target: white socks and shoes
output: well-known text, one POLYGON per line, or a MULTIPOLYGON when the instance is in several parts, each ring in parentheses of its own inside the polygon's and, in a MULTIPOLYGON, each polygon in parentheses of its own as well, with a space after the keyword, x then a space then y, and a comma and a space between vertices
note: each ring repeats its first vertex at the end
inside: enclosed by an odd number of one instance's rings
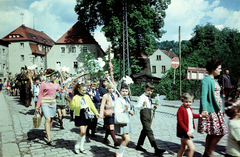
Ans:
POLYGON ((126 148, 126 146, 124 146, 121 144, 119 148, 116 152, 116 156, 119 157, 123 157, 123 154, 126 148))
POLYGON ((78 135, 78 137, 76 145, 74 147, 75 152, 78 154, 81 152, 81 153, 86 154, 86 151, 83 149, 84 143, 86 136, 87 135, 82 136, 78 135))

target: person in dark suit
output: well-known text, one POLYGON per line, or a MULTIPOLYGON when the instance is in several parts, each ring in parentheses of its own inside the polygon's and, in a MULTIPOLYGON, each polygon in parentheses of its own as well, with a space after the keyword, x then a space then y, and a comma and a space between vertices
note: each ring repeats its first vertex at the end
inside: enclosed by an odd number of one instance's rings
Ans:
POLYGON ((225 74, 223 74, 222 79, 222 88, 225 94, 225 100, 228 100, 229 96, 230 90, 232 87, 231 80, 229 75, 229 71, 227 68, 225 71, 225 74))

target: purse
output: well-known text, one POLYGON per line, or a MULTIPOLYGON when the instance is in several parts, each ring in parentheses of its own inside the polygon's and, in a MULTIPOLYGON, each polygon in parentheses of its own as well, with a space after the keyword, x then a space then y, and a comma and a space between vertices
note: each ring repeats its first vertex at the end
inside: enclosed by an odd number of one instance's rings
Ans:
POLYGON ((39 128, 39 127, 41 123, 41 117, 42 119, 40 112, 39 111, 35 111, 33 118, 33 128, 39 128))
POLYGON ((115 112, 115 115, 114 120, 115 124, 125 124, 129 123, 129 119, 128 114, 127 114, 123 112, 115 112))
POLYGON ((84 112, 86 120, 87 119, 93 119, 94 118, 94 114, 89 111, 89 109, 85 109, 87 110, 84 112))

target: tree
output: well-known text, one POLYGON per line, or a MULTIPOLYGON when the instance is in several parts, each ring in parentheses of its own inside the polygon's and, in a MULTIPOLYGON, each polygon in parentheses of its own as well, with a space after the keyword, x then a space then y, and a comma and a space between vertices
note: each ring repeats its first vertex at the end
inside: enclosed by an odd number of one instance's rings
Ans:
MULTIPOLYGON (((168 50, 172 49, 172 50, 178 57, 179 53, 179 42, 177 41, 173 41, 175 40, 170 41, 166 40, 168 41, 164 41, 157 43, 156 48, 158 49, 165 50, 169 51, 168 50)), ((184 46, 185 46, 187 41, 186 40, 182 40, 184 41, 181 41, 181 51, 183 50, 184 46)))
MULTIPOLYGON (((228 69, 230 70, 231 79, 233 84, 236 84, 239 79, 240 73, 240 68, 239 64, 240 56, 239 51, 240 53, 240 33, 235 29, 223 28, 225 29, 220 30, 210 23, 208 23, 204 26, 197 25, 194 29, 193 36, 189 41, 188 40, 182 50, 182 56, 181 65, 182 69, 181 73, 182 87, 183 87, 182 92, 195 92, 188 86, 191 84, 195 84, 197 81, 187 81, 185 78, 186 69, 189 67, 194 67, 205 68, 206 62, 212 58, 219 59, 223 61, 222 68, 223 70, 228 69)), ((177 89, 174 91, 173 86, 169 86, 173 80, 173 69, 170 69, 166 74, 159 84, 156 89, 160 94, 166 95, 168 99, 173 99, 173 95, 179 96, 179 69, 176 69, 176 81, 177 89)), ((196 87, 199 88, 200 86, 196 87)))
MULTIPOLYGON (((156 39, 159 39, 166 32, 161 28, 165 25, 163 20, 166 16, 165 10, 166 10, 171 1, 172 0, 127 0, 127 14, 128 22, 129 44, 130 56, 139 56, 140 52, 144 52, 152 54, 153 50, 156 45, 156 39)), ((122 12, 123 4, 123 0, 77 0, 77 3, 75 7, 75 10, 78 15, 78 20, 85 25, 86 28, 91 31, 95 30, 97 26, 103 26, 102 30, 105 34, 107 40, 111 42, 114 53, 121 53, 122 41, 122 24, 123 10, 122 12)))

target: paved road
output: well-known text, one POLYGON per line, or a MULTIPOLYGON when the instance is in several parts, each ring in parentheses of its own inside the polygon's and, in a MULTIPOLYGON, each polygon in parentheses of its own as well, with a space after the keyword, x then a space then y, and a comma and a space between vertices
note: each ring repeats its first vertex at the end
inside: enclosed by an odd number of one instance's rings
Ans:
MULTIPOLYGON (((113 142, 109 135, 109 140, 111 141, 112 145, 108 146, 103 143, 104 132, 100 129, 102 126, 103 120, 99 119, 98 126, 99 131, 97 134, 97 138, 92 138, 90 143, 85 143, 84 147, 87 151, 87 155, 79 154, 75 154, 73 148, 80 130, 74 126, 74 122, 69 122, 69 113, 66 119, 63 120, 65 129, 61 130, 59 128, 58 122, 56 118, 54 119, 53 126, 51 133, 52 138, 55 144, 52 146, 48 146, 44 140, 45 131, 44 130, 44 120, 42 117, 42 122, 40 127, 34 130, 32 124, 32 119, 34 112, 34 106, 27 108, 18 102, 19 97, 11 97, 0 93, 0 112, 1 116, 0 123, 0 156, 7 157, 13 156, 14 157, 36 157, 47 156, 51 157, 72 156, 112 157, 116 149, 113 147, 113 142)), ((157 110, 152 126, 157 143, 161 148, 167 150, 163 155, 163 157, 171 157, 176 155, 180 147, 180 139, 176 137, 176 113, 178 108, 165 106, 160 106, 157 110)), ((154 150, 150 145, 150 144, 147 138, 143 147, 148 150, 148 154, 134 149, 136 145, 141 129, 139 117, 139 111, 137 114, 131 118, 134 128, 134 133, 129 136, 131 136, 131 140, 124 154, 124 157, 138 157, 143 156, 150 157, 154 157, 154 150)), ((196 149, 194 157, 200 157, 204 150, 204 143, 206 135, 195 132, 193 139, 196 149)), ((224 155, 225 147, 227 143, 227 136, 224 136, 219 143, 213 154, 217 157, 223 157, 224 155)), ((197 113, 199 111, 195 109, 193 111, 197 113)), ((120 141, 121 137, 116 136, 120 141)))

